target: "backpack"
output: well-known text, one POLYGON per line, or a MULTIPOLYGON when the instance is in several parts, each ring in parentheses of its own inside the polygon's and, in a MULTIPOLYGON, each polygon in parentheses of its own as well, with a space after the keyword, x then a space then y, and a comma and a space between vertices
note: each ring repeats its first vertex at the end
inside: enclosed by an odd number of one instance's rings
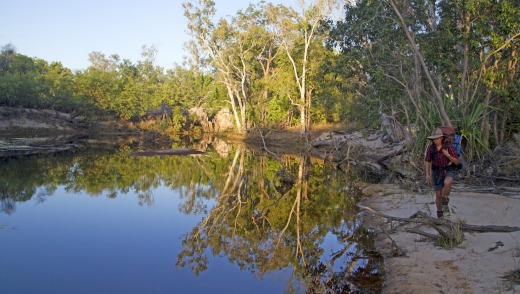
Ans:
POLYGON ((455 170, 459 170, 463 168, 462 161, 462 143, 463 135, 462 135, 456 131, 453 127, 449 126, 442 126, 438 127, 442 130, 442 132, 446 137, 445 144, 449 146, 449 144, 453 146, 457 154, 459 161, 459 162, 455 168, 455 170))

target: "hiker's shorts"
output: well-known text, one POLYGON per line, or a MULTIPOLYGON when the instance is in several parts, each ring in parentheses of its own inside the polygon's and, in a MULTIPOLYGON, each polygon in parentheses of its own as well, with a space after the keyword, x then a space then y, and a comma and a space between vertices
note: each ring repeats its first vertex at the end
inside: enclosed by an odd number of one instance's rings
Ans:
POLYGON ((444 182, 446 177, 450 177, 453 179, 455 175, 454 171, 451 169, 450 169, 445 172, 443 170, 442 172, 432 171, 432 180, 434 188, 435 191, 442 190, 444 187, 444 182))

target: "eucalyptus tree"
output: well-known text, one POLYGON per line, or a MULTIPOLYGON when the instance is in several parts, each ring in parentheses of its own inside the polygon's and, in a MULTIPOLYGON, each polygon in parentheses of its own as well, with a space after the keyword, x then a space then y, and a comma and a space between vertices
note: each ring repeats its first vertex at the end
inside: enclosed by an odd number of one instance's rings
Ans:
POLYGON ((311 115, 313 123, 340 123, 349 120, 354 120, 362 112, 357 109, 359 103, 356 103, 358 78, 354 77, 348 77, 348 66, 344 66, 348 63, 343 56, 332 50, 320 47, 316 52, 320 54, 319 62, 314 63, 315 67, 313 76, 320 77, 311 79, 313 91, 313 103, 311 109, 311 115))
POLYGON ((16 53, 12 45, 6 45, 0 55, 0 105, 16 107, 39 108, 47 108, 59 110, 71 110, 73 104, 72 81, 73 76, 70 70, 65 68, 58 62, 54 62, 49 65, 46 61, 36 58, 31 58, 22 54, 16 53))
POLYGON ((310 99, 303 104, 299 103, 298 94, 293 94, 299 83, 301 92, 307 92, 303 97, 309 97, 311 90, 306 86, 311 47, 318 44, 315 32, 321 19, 316 14, 323 16, 323 4, 312 6, 312 12, 307 12, 308 19, 312 19, 312 34, 301 42, 302 35, 309 34, 307 30, 298 31, 309 23, 303 23, 304 17, 300 19, 293 9, 284 6, 262 3, 250 6, 229 19, 220 19, 215 25, 212 19, 215 14, 214 1, 199 1, 197 6, 184 2, 185 14, 189 21, 188 29, 194 40, 188 45, 194 60, 193 64, 214 69, 217 80, 225 86, 228 97, 228 102, 233 112, 238 131, 243 132, 250 124, 273 125, 291 116, 291 103, 282 99, 292 100, 296 105, 302 105, 304 121, 308 121, 307 117, 310 99), (304 66, 303 77, 299 71, 302 57, 304 66), (283 51, 289 54, 280 54, 283 51))
POLYGON ((323 43, 326 31, 322 31, 322 34, 318 34, 318 29, 321 23, 331 16, 338 8, 340 1, 332 0, 320 0, 312 1, 309 5, 302 0, 299 2, 300 14, 290 8, 286 8, 284 12, 277 15, 278 21, 278 29, 280 33, 280 45, 285 52, 290 62, 295 81, 299 92, 299 96, 297 101, 292 102, 299 106, 300 114, 300 128, 302 135, 306 134, 310 127, 310 111, 312 103, 312 94, 313 88, 309 86, 308 80, 309 76, 309 63, 311 60, 311 54, 312 46, 323 43))
MULTIPOLYGON (((278 124, 280 117, 269 117, 271 114, 278 113, 271 105, 277 104, 277 96, 273 89, 273 85, 275 81, 279 80, 277 73, 278 63, 280 56, 281 49, 278 43, 278 32, 276 24, 279 12, 272 13, 280 8, 280 6, 276 7, 270 3, 266 4, 260 3, 256 12, 253 9, 253 5, 248 8, 248 14, 254 13, 257 20, 255 26, 251 28, 251 32, 255 39, 256 43, 255 53, 257 53, 256 61, 253 63, 252 80, 252 84, 255 91, 256 100, 252 102, 254 109, 253 111, 257 113, 252 119, 257 118, 262 126, 278 124)), ((281 117, 286 117, 287 112, 284 112, 281 117)))
POLYGON ((231 21, 220 19, 217 25, 212 22, 216 12, 214 1, 208 0, 198 1, 198 5, 188 2, 182 3, 188 20, 188 31, 193 38, 192 49, 195 58, 199 58, 194 63, 204 66, 212 66, 216 71, 217 79, 226 87, 229 103, 232 110, 238 132, 244 132, 247 127, 247 107, 251 92, 251 62, 255 56, 252 50, 255 46, 253 36, 249 33, 249 29, 254 26, 254 19, 249 19, 246 14, 239 15, 231 21))
MULTIPOLYGON (((198 117, 195 121, 190 121, 186 115, 186 111, 195 108, 204 110, 208 117, 211 117, 222 108, 221 101, 225 100, 225 90, 219 84, 215 82, 215 78, 211 73, 190 69, 178 65, 173 68, 168 70, 164 78, 164 82, 159 85, 159 89, 157 95, 158 101, 161 101, 162 124, 167 126, 170 124, 170 132, 178 132, 189 129, 195 131, 194 127, 191 123, 200 123, 202 118, 198 117), (223 100, 221 96, 224 96, 223 100)), ((205 120, 201 127, 205 131, 213 131, 205 120)))
POLYGON ((16 52, 16 48, 10 43, 3 46, 0 51, 0 74, 5 74, 9 68, 13 57, 15 56, 16 52))

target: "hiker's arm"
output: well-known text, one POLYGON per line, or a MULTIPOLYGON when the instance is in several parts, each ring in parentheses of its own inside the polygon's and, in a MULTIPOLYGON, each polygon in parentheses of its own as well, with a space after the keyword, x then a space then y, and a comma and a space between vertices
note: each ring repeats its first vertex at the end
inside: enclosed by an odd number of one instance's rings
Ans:
POLYGON ((432 180, 431 175, 431 162, 427 161, 424 161, 425 171, 425 176, 426 182, 431 184, 432 180))
POLYGON ((453 148, 449 148, 447 149, 442 149, 442 153, 449 159, 452 164, 457 165, 459 161, 458 157, 457 157, 456 153, 453 148), (451 150, 454 152, 449 152, 451 150))

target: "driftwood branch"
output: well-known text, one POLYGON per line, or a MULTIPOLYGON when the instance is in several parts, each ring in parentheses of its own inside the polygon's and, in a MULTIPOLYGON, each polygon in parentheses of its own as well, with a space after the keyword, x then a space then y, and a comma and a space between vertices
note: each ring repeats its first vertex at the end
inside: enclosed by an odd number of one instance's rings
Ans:
POLYGON ((64 151, 79 147, 74 144, 52 145, 33 146, 23 145, 11 145, 0 142, 0 157, 6 156, 17 155, 41 154, 48 153, 52 153, 64 151))
POLYGON ((518 182, 520 181, 520 177, 512 177, 498 176, 480 175, 479 175, 480 177, 493 180, 500 180, 505 181, 518 182))
MULTIPOLYGON (((504 192, 519 193, 520 191, 520 187, 516 187, 498 186, 492 186, 494 187, 490 187, 470 188, 461 188, 456 190, 462 192, 485 193, 499 193, 504 192)), ((520 181, 520 179, 515 179, 515 181, 520 181)))
POLYGON ((182 155, 188 155, 203 154, 204 152, 199 150, 183 148, 177 148, 175 149, 155 150, 140 152, 136 152, 128 154, 128 156, 132 157, 145 156, 161 156, 182 155))
POLYGON ((434 234, 422 231, 418 229, 407 229, 404 231, 411 233, 412 233, 420 235, 433 239, 434 241, 438 241, 440 238, 439 236, 434 234))
POLYGON ((452 234, 451 230, 448 229, 448 231, 443 230, 440 226, 432 224, 431 227, 435 229, 439 234, 441 236, 447 239, 451 239, 452 238, 452 234))
MULTIPOLYGON (((452 235, 441 228, 443 226, 447 228, 460 227, 460 230, 467 232, 513 232, 520 231, 520 227, 501 226, 491 225, 474 225, 462 223, 455 223, 446 219, 439 219, 428 216, 425 212, 419 212, 413 214, 410 218, 405 218, 392 216, 376 211, 369 207, 358 205, 359 208, 366 210, 374 214, 387 219, 408 223, 413 223, 427 225, 438 231, 441 236, 449 238, 452 235)), ((406 231, 415 233, 419 230, 413 229, 407 229, 406 231)), ((429 233, 421 234, 426 236, 431 237, 429 233)))

